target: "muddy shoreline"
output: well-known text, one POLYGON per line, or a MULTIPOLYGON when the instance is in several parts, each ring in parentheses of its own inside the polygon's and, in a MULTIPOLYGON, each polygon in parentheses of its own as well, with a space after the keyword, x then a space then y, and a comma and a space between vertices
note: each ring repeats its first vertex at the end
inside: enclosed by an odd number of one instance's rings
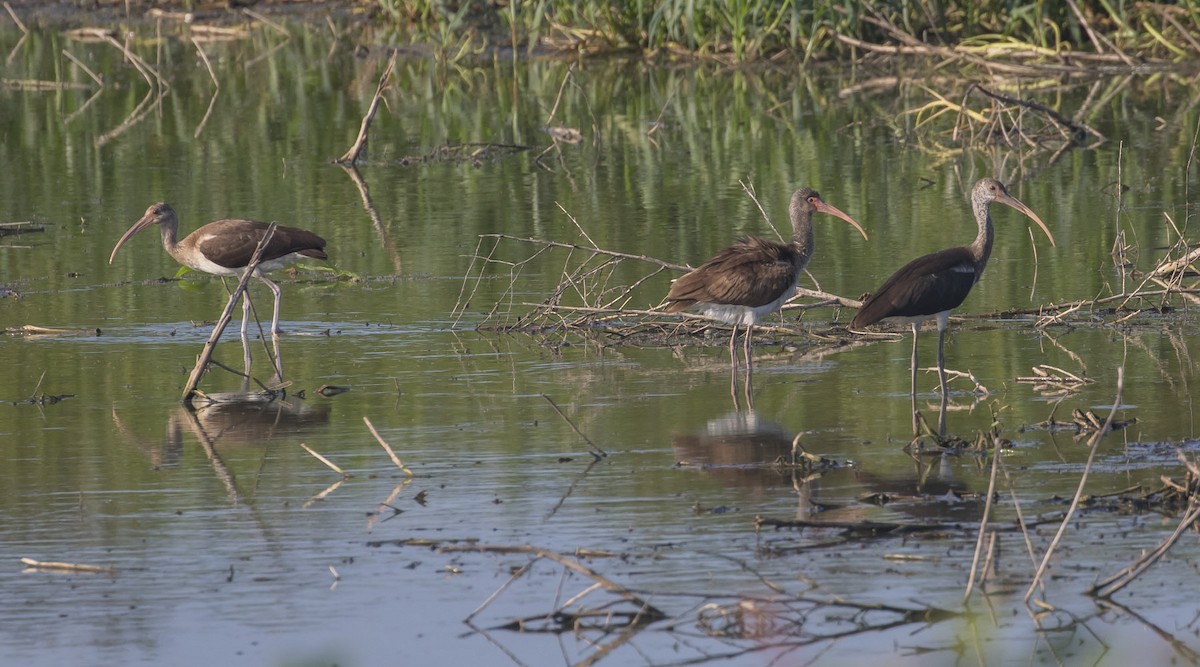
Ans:
MULTIPOLYGON (((255 20, 246 10, 270 18, 316 25, 325 23, 327 16, 341 23, 348 20, 367 22, 374 19, 377 10, 372 6, 346 2, 289 0, 270 0, 251 2, 194 3, 181 1, 153 2, 98 0, 86 2, 23 0, 9 0, 8 4, 27 29, 60 30, 94 27, 133 26, 167 22, 231 25, 255 20)), ((6 21, 13 20, 7 12, 0 12, 6 21)))

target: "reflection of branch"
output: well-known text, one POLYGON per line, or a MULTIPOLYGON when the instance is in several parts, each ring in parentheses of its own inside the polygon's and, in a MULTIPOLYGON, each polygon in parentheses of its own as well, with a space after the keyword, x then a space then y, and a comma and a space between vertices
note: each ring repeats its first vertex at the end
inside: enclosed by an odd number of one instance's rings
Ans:
POLYGON ((195 37, 192 37, 192 41, 214 84, 215 89, 205 114, 202 120, 197 127, 194 133, 194 138, 198 138, 209 119, 215 106, 216 101, 220 91, 220 84, 206 54, 195 37))
POLYGON ((359 191, 363 206, 371 219, 380 238, 381 245, 387 250, 391 257, 395 274, 398 275, 402 274, 402 268, 401 258, 398 251, 388 237, 388 232, 375 208, 369 192, 369 187, 356 168, 353 163, 337 162, 352 179, 359 191))
POLYGON ((592 449, 591 453, 596 460, 598 460, 609 455, 604 450, 596 445, 587 435, 583 433, 565 413, 561 409, 550 396, 542 393, 542 397, 549 402, 554 409, 571 427, 592 449))
POLYGON ((99 137, 95 140, 95 147, 101 147, 120 135, 147 116, 152 110, 158 106, 166 95, 169 87, 159 72, 152 67, 144 60, 106 32, 99 30, 88 30, 87 34, 99 38, 117 48, 144 78, 148 84, 150 89, 145 97, 122 123, 112 130, 99 137))
MULTIPOLYGON (((627 619, 626 627, 636 627, 666 618, 666 614, 632 592, 575 560, 550 550, 531 546, 466 545, 462 546, 443 546, 439 552, 469 551, 502 553, 506 554, 523 553, 532 555, 534 560, 545 559, 553 561, 594 581, 595 585, 589 591, 598 587, 606 589, 634 605, 636 612, 629 614, 621 614, 609 609, 600 613, 600 619, 614 620, 618 618, 627 619)), ((515 621, 509 625, 515 628, 523 626, 525 621, 545 621, 553 623, 551 617, 568 624, 564 630, 571 630, 575 622, 591 614, 585 610, 577 614, 566 612, 565 608, 582 597, 582 593, 562 604, 553 612, 515 621)), ((533 561, 520 570, 494 594, 469 615, 464 621, 469 621, 480 613, 501 592, 517 578, 530 570, 533 561)))
POLYGON ((1140 622, 1148 629, 1170 645, 1173 650, 1189 664, 1195 664, 1200 663, 1200 654, 1175 636, 1159 627, 1134 611, 1115 601, 1106 598, 1102 598, 1096 601, 1103 606, 1124 614, 1140 622))

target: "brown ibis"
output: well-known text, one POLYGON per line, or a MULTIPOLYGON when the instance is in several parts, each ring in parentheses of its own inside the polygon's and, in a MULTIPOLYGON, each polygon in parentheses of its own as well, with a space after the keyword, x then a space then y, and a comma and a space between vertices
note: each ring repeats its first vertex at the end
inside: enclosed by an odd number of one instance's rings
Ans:
POLYGON ((1056 242, 1046 224, 1027 206, 1009 193, 1000 181, 984 177, 974 185, 971 194, 971 205, 978 228, 977 238, 971 244, 947 249, 917 258, 899 269, 868 297, 857 312, 850 325, 851 330, 860 330, 883 319, 911 324, 913 335, 911 366, 911 403, 915 436, 919 427, 919 415, 916 408, 917 338, 921 322, 935 318, 938 330, 937 362, 943 409, 939 421, 939 437, 945 437, 945 410, 947 391, 944 358, 944 336, 951 310, 960 305, 984 273, 993 245, 994 231, 988 207, 993 201, 1010 206, 1033 220, 1045 233, 1053 246, 1056 242))
POLYGON ((792 227, 792 242, 786 244, 755 237, 747 237, 726 248, 702 265, 674 281, 667 297, 667 313, 690 309, 708 317, 733 325, 729 346, 732 365, 736 368, 735 340, 739 326, 745 326, 744 351, 748 373, 751 366, 750 349, 754 325, 764 316, 776 311, 795 294, 798 282, 813 253, 814 237, 811 221, 814 212, 831 214, 848 222, 866 239, 867 235, 861 226, 847 214, 825 202, 814 189, 803 187, 793 193, 789 206, 789 215, 792 227))
MULTIPOLYGON (((135 234, 153 225, 160 226, 163 247, 177 262, 194 270, 218 276, 239 277, 247 266, 259 242, 270 225, 266 222, 238 219, 219 220, 205 225, 192 232, 181 241, 177 241, 178 219, 175 211, 169 204, 160 202, 150 206, 142 217, 123 234, 110 255, 110 265, 120 248, 135 234)), ((300 228, 277 225, 275 232, 264 250, 254 275, 267 285, 275 296, 271 332, 279 334, 280 292, 279 286, 267 278, 265 274, 306 258, 326 260, 325 246, 327 241, 314 233, 300 228)))

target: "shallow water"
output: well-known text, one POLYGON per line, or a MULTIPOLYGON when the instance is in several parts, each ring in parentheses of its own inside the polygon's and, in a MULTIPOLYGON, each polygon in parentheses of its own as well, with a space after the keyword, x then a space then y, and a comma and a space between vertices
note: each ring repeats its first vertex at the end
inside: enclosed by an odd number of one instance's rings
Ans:
MULTIPOLYGON (((550 142, 543 129, 568 65, 554 61, 445 66, 420 58, 399 60, 396 86, 374 126, 370 162, 362 168, 377 226, 352 179, 328 162, 349 146, 384 62, 376 54, 357 59, 350 44, 295 30, 291 40, 257 28, 244 40, 203 44, 221 84, 218 95, 186 34, 168 25, 158 55, 143 26, 134 45, 172 84, 156 111, 101 144, 142 99, 147 86, 112 47, 35 31, 5 69, 5 78, 87 80, 57 55, 67 48, 111 81, 85 109, 91 91, 0 90, 0 221, 35 220, 46 232, 0 238, 0 283, 22 296, 0 300, 0 323, 79 330, 57 335, 9 336, 0 349, 8 380, 0 385, 0 529, 11 567, 0 569, 0 648, 10 663, 212 664, 312 663, 375 664, 418 655, 442 664, 769 662, 826 664, 1195 662, 1200 629, 1190 588, 1199 550, 1193 532, 1107 608, 1082 593, 1172 532, 1176 519, 1094 503, 1069 525, 1040 596, 1055 612, 1021 604, 1034 570, 1021 532, 1000 530, 996 568, 961 616, 886 626, 896 618, 815 601, 960 611, 989 479, 990 458, 908 456, 908 335, 865 345, 820 344, 807 336, 755 347, 754 413, 735 412, 722 331, 706 346, 623 345, 601 334, 503 334, 473 329, 520 315, 557 285, 571 259, 560 251, 523 266, 510 300, 508 266, 493 267, 460 318, 455 306, 475 285, 477 234, 495 232, 582 243, 571 214, 597 246, 695 265, 743 233, 771 234, 737 181, 750 179, 777 225, 793 187, 808 183, 867 227, 869 243, 844 224, 819 224, 811 272, 827 291, 854 297, 873 288, 904 259, 973 237, 961 185, 994 173, 1052 226, 1059 247, 1029 236, 1015 211, 995 211, 999 237, 986 276, 961 310, 970 316, 1121 291, 1110 250, 1118 229, 1137 241, 1137 266, 1149 269, 1173 239, 1163 213, 1186 222, 1186 157, 1197 111, 1175 107, 1150 82, 1129 83, 1094 122, 1111 138, 1104 146, 1059 157, 979 153, 934 161, 878 118, 902 100, 836 95, 867 72, 744 71, 617 62, 585 63, 565 91, 554 121, 584 130, 585 142, 534 160, 550 142), (335 272, 281 273, 287 401, 185 411, 178 395, 226 295, 218 280, 177 273, 152 232, 135 237, 108 266, 112 245, 150 202, 171 200, 185 230, 226 215, 277 220, 325 235, 335 272), (593 583, 545 558, 508 584, 531 555, 502 549, 526 544, 564 554, 598 551, 583 564, 659 607, 669 617, 636 632, 518 633, 500 626, 547 612, 593 583), (850 538, 835 529, 755 529, 755 519, 946 523, 939 532, 850 538), (532 150, 484 162, 398 166, 398 159, 473 140, 526 145, 532 150), (775 465, 801 430, 803 447, 834 462, 812 477, 775 465), (19 557, 110 566, 117 574, 22 572, 19 557), (408 482, 365 427, 367 417, 416 476, 408 482), (1119 179, 1132 187, 1121 209, 1105 187, 1119 179), (351 474, 344 480, 303 450, 303 443, 351 474), (573 425, 608 455, 596 463, 573 425), (483 317, 500 300, 513 316, 483 317)), ((1069 433, 1022 428, 1079 408, 1106 416, 1124 366, 1120 419, 1139 421, 1101 441, 1085 492, 1104 495, 1184 476, 1175 452, 1196 456, 1194 316, 1186 310, 1128 320, 1098 310, 1041 331, 1024 319, 957 322, 947 340, 948 366, 972 373, 990 394, 954 382, 949 427, 968 438, 998 419, 1008 440, 993 518, 1055 518, 1075 491, 1089 451, 1069 433), (1043 363, 1096 380, 1064 399, 1015 380, 1043 363)), ((632 308, 657 304, 671 277, 663 273, 634 292, 632 308)), ((818 332, 849 320, 848 312, 817 308, 803 317, 818 332)), ((237 390, 237 378, 215 371, 201 385, 209 394, 237 390)), ((925 415, 936 415, 936 375, 921 376, 925 415)), ((231 328, 216 357, 236 367, 241 349, 231 328)), ((496 256, 516 263, 534 249, 506 241, 496 256)), ((1039 555, 1058 526, 1050 521, 1030 532, 1039 555)), ((644 274, 622 265, 609 282, 625 285, 644 274)), ((255 376, 270 376, 260 341, 255 341, 255 376)), ((20 37, 4 23, 0 44, 8 54, 20 37)), ((935 335, 923 334, 921 354, 931 362, 935 335)), ((582 605, 595 609, 612 599, 596 591, 582 605)), ((1086 91, 1064 86, 1066 108, 1086 91)), ((260 313, 270 295, 252 287, 260 313)))

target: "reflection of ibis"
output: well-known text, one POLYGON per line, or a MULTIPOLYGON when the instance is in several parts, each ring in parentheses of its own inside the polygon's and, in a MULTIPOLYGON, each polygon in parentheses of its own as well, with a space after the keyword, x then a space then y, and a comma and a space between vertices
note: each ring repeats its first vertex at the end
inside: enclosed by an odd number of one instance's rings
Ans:
POLYGON ((911 393, 914 433, 918 427, 915 392, 917 365, 917 332, 922 321, 936 318, 938 331, 938 369, 943 408, 939 421, 939 436, 945 436, 945 402, 947 394, 944 358, 944 335, 950 311, 961 304, 984 271, 992 249, 994 233, 988 205, 993 201, 1007 205, 1023 213, 1039 225, 1054 246, 1053 236, 1040 218, 1023 203, 1008 193, 1004 185, 995 179, 985 178, 978 181, 972 189, 971 202, 978 229, 977 237, 970 245, 951 248, 917 258, 898 270, 866 300, 852 320, 851 329, 860 329, 885 319, 910 323, 913 331, 911 370, 911 393))
POLYGON ((792 243, 784 244, 749 236, 722 251, 698 268, 675 280, 666 298, 670 303, 666 311, 675 312, 690 308, 704 315, 733 325, 729 346, 732 361, 736 365, 734 342, 739 325, 745 326, 744 350, 747 366, 750 367, 750 347, 754 325, 764 316, 777 310, 794 295, 799 278, 812 256, 814 241, 811 219, 814 212, 828 213, 849 222, 866 238, 866 233, 851 217, 824 201, 816 191, 806 187, 797 190, 792 196, 788 209, 793 231, 792 243))
MULTIPOLYGON (((121 246, 133 235, 151 225, 160 225, 164 249, 177 261, 194 270, 219 276, 239 277, 249 263, 256 248, 268 227, 268 223, 250 220, 232 219, 221 220, 204 225, 190 234, 181 241, 177 241, 178 221, 175 211, 169 204, 159 202, 150 206, 141 219, 128 229, 115 246, 110 257, 110 265, 121 246)), ((325 240, 312 232, 294 227, 277 226, 274 234, 264 250, 254 274, 270 288, 274 296, 274 306, 271 330, 273 334, 279 333, 280 287, 267 278, 265 274, 305 258, 326 259, 325 240)))

